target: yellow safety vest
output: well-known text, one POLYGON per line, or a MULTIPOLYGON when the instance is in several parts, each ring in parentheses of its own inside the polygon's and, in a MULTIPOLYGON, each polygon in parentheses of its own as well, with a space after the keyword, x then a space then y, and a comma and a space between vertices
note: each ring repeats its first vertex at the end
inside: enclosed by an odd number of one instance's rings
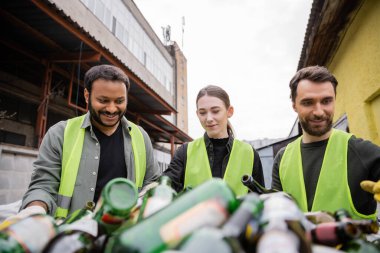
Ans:
MULTIPOLYGON (((376 213, 369 215, 362 214, 357 211, 353 203, 348 182, 347 173, 347 159, 348 141, 352 135, 339 130, 334 129, 328 141, 319 177, 316 188, 315 195, 311 211, 325 211, 334 212, 341 208, 346 209, 354 219, 376 219, 376 213)), ((303 172, 301 152, 301 137, 289 144, 288 144, 283 155, 280 163, 279 172, 281 182, 283 190, 293 196, 302 211, 307 212, 308 208, 303 172)))
MULTIPOLYGON (((70 206, 80 162, 84 140, 85 133, 85 129, 81 127, 84 121, 85 115, 74 118, 68 120, 64 133, 64 138, 62 160, 61 180, 59 188, 57 205, 58 205, 55 215, 56 219, 58 217, 63 218, 67 216, 70 206)), ((138 187, 142 187, 146 169, 146 154, 144 138, 138 126, 128 120, 128 124, 132 127, 130 131, 132 148, 134 154, 135 172, 135 182, 138 187)))
MULTIPOLYGON (((252 173, 254 161, 254 155, 252 147, 246 143, 235 139, 233 143, 232 149, 223 179, 233 190, 238 197, 248 193, 248 188, 242 184, 241 179, 243 175, 247 174, 251 175, 252 173)), ((185 171, 184 187, 190 186, 194 187, 212 178, 212 174, 206 148, 203 137, 189 143, 187 149, 187 159, 185 171)))

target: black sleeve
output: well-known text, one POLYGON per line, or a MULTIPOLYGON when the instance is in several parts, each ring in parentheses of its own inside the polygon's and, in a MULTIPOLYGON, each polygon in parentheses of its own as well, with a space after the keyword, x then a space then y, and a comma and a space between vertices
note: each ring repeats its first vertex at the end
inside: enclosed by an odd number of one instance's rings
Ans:
POLYGON ((260 185, 265 186, 264 180, 263 171, 261 160, 258 153, 255 149, 253 149, 254 153, 254 163, 253 167, 252 176, 260 185))
POLYGON ((184 178, 186 162, 187 154, 186 156, 187 148, 187 143, 178 148, 175 153, 168 167, 163 173, 163 175, 165 175, 169 177, 172 181, 172 188, 179 192, 183 190, 184 182, 184 178))
POLYGON ((281 191, 282 191, 282 185, 280 179, 279 172, 279 168, 282 157, 285 150, 285 147, 279 151, 274 159, 272 171, 272 183, 271 188, 274 189, 281 191))
POLYGON ((380 147, 367 140, 365 140, 358 138, 352 138, 355 149, 356 154, 359 158, 365 169, 368 170, 368 175, 367 179, 369 180, 376 181, 380 180, 380 147))

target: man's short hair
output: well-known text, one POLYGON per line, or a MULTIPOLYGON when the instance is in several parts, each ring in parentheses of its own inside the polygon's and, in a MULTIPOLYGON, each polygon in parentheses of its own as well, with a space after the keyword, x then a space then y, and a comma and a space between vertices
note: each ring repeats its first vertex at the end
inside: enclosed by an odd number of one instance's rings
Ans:
POLYGON ((129 79, 127 75, 119 68, 115 66, 111 65, 107 65, 106 64, 102 65, 98 65, 91 68, 85 73, 84 82, 84 86, 90 93, 92 88, 93 82, 99 79, 102 79, 112 81, 119 81, 123 82, 126 86, 127 91, 129 91, 130 85, 129 79))
POLYGON ((297 72, 293 77, 290 82, 289 86, 291 91, 290 97, 293 102, 295 102, 295 99, 297 95, 297 89, 298 85, 301 80, 307 80, 319 83, 329 81, 332 83, 334 90, 335 96, 336 94, 336 88, 338 84, 338 82, 334 76, 330 73, 326 67, 315 65, 317 66, 311 66, 303 68, 297 71, 297 72))

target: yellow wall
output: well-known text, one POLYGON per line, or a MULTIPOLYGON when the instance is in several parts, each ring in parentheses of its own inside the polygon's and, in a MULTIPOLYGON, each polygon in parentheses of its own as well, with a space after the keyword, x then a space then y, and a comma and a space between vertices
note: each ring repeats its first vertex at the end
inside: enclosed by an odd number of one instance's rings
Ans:
POLYGON ((380 139, 379 135, 380 131, 380 1, 376 0, 366 0, 348 29, 331 63, 328 67, 331 72, 335 75, 339 83, 337 90, 337 100, 335 116, 335 121, 346 112, 350 131, 357 136, 372 141, 380 146, 380 139))

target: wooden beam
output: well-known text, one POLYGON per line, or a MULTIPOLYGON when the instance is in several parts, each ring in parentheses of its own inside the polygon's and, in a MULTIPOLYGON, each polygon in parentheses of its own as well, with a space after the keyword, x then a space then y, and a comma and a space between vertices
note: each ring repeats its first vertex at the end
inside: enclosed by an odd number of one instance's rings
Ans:
POLYGON ((36 38, 40 41, 42 42, 48 47, 52 49, 59 50, 61 49, 59 45, 55 42, 30 26, 24 22, 19 19, 15 17, 11 14, 2 9, 0 9, 0 13, 1 17, 6 19, 7 20, 18 29, 23 31, 28 34, 34 38, 36 38))
POLYGON ((163 115, 170 115, 171 113, 166 111, 160 110, 155 110, 147 107, 145 103, 142 102, 135 97, 129 93, 128 95, 128 99, 132 102, 137 105, 138 109, 139 110, 135 112, 142 113, 158 114, 163 115))

